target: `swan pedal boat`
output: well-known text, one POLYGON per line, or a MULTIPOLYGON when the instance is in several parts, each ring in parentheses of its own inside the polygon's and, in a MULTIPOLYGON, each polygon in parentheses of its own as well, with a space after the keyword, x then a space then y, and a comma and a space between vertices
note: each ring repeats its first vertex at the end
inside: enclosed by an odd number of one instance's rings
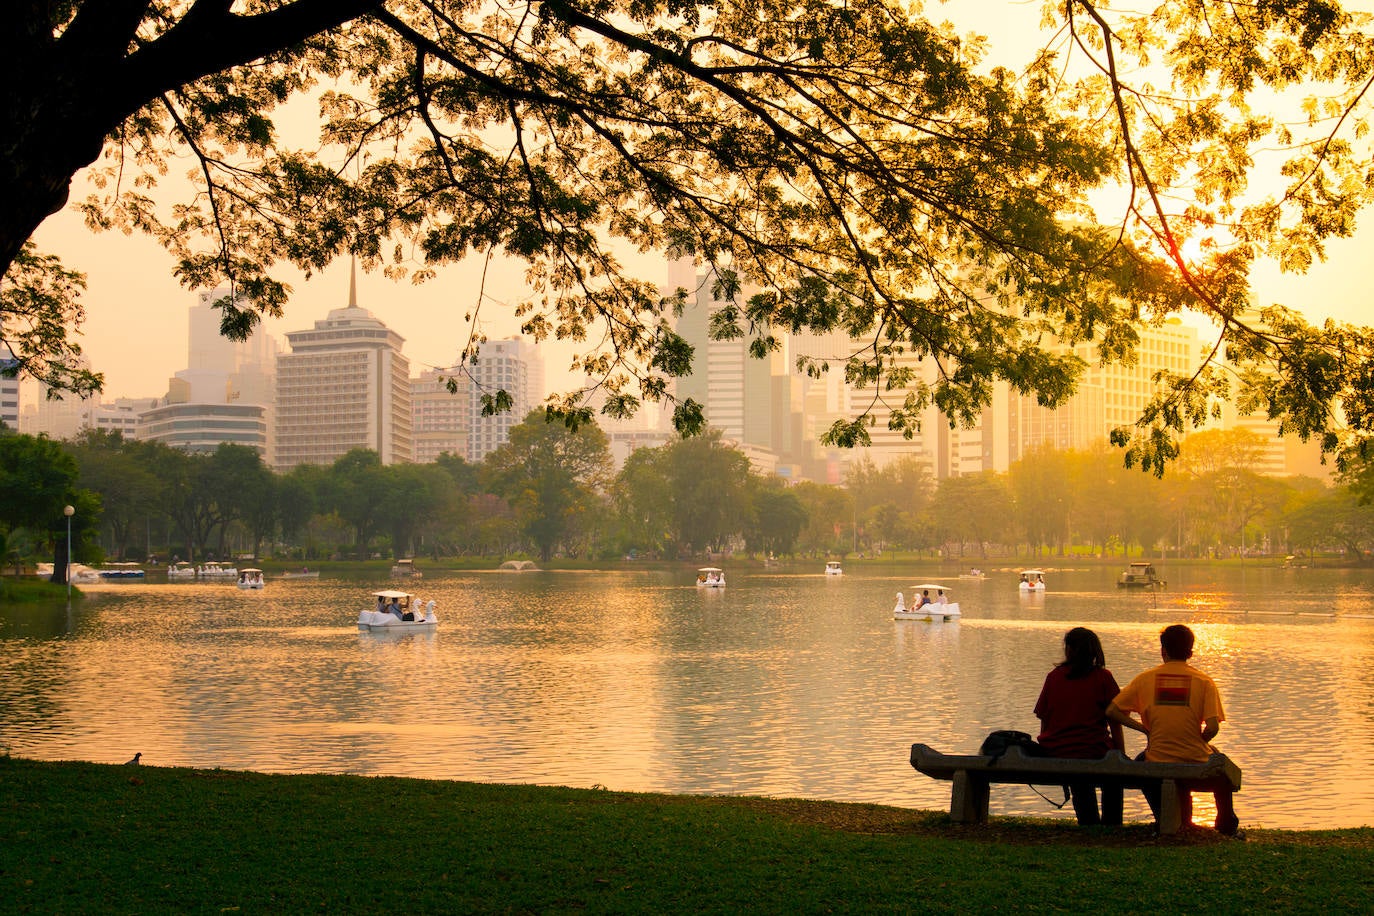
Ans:
POLYGON ((1028 569, 1021 572, 1022 579, 1019 583, 1019 589, 1023 592, 1043 592, 1045 589, 1045 584, 1043 580, 1043 571, 1036 569, 1028 569))
POLYGON ((260 590, 265 588, 265 583, 262 570, 255 568, 245 568, 240 571, 240 577, 236 584, 239 589, 250 590, 260 590))
POLYGON ((696 586, 700 588, 724 588, 726 584, 725 577, 722 569, 717 567, 703 567, 698 570, 699 575, 696 581, 696 586))
MULTIPOLYGON (((903 594, 899 591, 893 611, 894 620, 918 620, 932 622, 939 622, 955 620, 962 616, 958 602, 948 602, 944 604, 931 602, 919 608, 906 606, 903 594)), ((935 592, 944 591, 947 598, 950 590, 947 586, 936 584, 922 584, 914 587, 916 596, 926 592, 935 592)))
MULTIPOLYGON (((360 631, 379 632, 399 632, 412 630, 421 631, 431 631, 437 628, 437 615, 431 610, 424 610, 424 618, 411 621, 402 620, 391 613, 365 609, 359 613, 357 626, 360 631)), ((413 595, 405 592, 392 590, 383 590, 372 593, 374 598, 382 598, 389 602, 394 597, 404 609, 409 610, 413 595)))

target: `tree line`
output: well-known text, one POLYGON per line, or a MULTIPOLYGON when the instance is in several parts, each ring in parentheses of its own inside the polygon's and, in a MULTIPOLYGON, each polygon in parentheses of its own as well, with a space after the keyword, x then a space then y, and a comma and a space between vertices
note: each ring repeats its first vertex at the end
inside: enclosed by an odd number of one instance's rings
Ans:
POLYGON ((1271 478, 1256 471, 1264 442, 1251 432, 1209 431, 1189 437, 1175 467, 1163 479, 1126 468, 1108 444, 1082 451, 1031 450, 1005 473, 987 472, 935 480, 927 464, 911 456, 880 467, 865 459, 852 464, 843 485, 795 482, 753 471, 745 455, 713 432, 634 451, 615 473, 606 436, 593 422, 573 430, 536 410, 511 430, 509 441, 476 464, 446 453, 433 464, 382 465, 376 452, 357 448, 328 466, 304 465, 281 475, 270 470, 252 448, 227 443, 208 453, 186 453, 155 442, 129 441, 116 432, 88 430, 68 442, 11 433, 0 434, 0 542, 7 567, 52 555, 59 572, 65 563, 65 505, 71 505, 75 559, 223 559, 239 553, 301 560, 382 556, 577 558, 587 560, 695 557, 744 552, 765 556, 842 556, 899 550, 971 561, 999 555, 1051 556, 1068 554, 1219 557, 1258 553, 1337 552, 1360 563, 1374 545, 1374 471, 1362 464, 1331 484, 1311 478, 1271 478))

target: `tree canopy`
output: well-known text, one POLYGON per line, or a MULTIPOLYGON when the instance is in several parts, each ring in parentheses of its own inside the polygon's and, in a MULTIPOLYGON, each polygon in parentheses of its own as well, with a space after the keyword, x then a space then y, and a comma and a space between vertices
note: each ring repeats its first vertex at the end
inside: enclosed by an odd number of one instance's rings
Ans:
MULTIPOLYGON (((1136 424, 1113 435, 1132 460, 1157 470, 1178 452, 1174 436, 1226 396, 1332 451, 1361 444, 1374 429, 1370 331, 1332 323, 1314 328, 1294 310, 1253 299, 1249 267, 1263 256, 1300 271, 1322 256, 1327 239, 1351 234, 1371 192, 1365 94, 1374 71, 1369 21, 1325 0, 1173 0, 1139 12, 1078 0, 1046 4, 1046 51, 1020 72, 983 66, 984 44, 893 0, 759 0, 746 4, 665 0, 246 0, 68 0, 12 5, 2 15, 0 146, 0 321, 24 371, 71 388, 98 384, 74 363, 75 279, 28 242, 40 222, 66 204, 74 175, 87 172, 99 190, 81 205, 92 227, 148 231, 173 252, 188 286, 231 284, 242 297, 221 301, 224 333, 242 338, 263 314, 280 314, 289 291, 272 273, 283 262, 314 272, 342 254, 417 280, 468 256, 508 255, 527 262, 531 298, 517 307, 525 333, 589 342, 575 367, 606 392, 604 412, 616 417, 668 396, 693 355, 670 321, 685 300, 623 270, 615 245, 687 255, 712 268, 723 304, 711 323, 716 338, 748 337, 756 355, 778 347, 780 331, 845 332, 853 346, 831 360, 799 359, 799 372, 838 371, 873 394, 870 403, 826 433, 831 443, 862 443, 875 422, 912 434, 931 403, 953 421, 973 422, 999 380, 1051 407, 1070 396, 1083 361, 1045 343, 1094 343, 1102 360, 1130 360, 1140 327, 1192 310, 1216 322, 1216 347, 1195 373, 1158 378, 1158 397, 1136 424), (300 99, 319 99, 319 136, 302 141, 281 125, 300 99), (154 186, 190 162, 192 191, 169 207, 154 186), (1297 122, 1265 114, 1283 94, 1299 96, 1297 122), (1283 183, 1274 193, 1250 184, 1263 158, 1283 183)), ((574 425, 590 417, 586 402, 571 394, 553 407, 574 425)), ((680 430, 704 427, 699 404, 674 405, 680 430)))

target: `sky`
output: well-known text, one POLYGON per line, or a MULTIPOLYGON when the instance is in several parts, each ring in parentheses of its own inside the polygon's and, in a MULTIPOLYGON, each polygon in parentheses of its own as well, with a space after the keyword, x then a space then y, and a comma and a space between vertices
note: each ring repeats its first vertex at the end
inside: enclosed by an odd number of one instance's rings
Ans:
MULTIPOLYGON (((163 396, 170 376, 187 366, 187 314, 198 293, 181 287, 172 275, 173 259, 150 237, 112 232, 92 234, 71 208, 45 221, 35 238, 41 250, 61 255, 66 266, 87 274, 86 318, 79 341, 94 370, 105 373, 104 399, 163 396)), ((358 302, 403 337, 413 375, 425 368, 451 366, 472 329, 463 320, 464 313, 479 311, 480 329, 493 339, 518 333, 511 308, 527 293, 520 265, 498 265, 486 274, 486 296, 478 310, 478 290, 483 266, 477 258, 441 269, 437 278, 419 286, 358 270, 358 302)), ((1301 276, 1285 276, 1269 263, 1256 266, 1254 288, 1262 306, 1279 301, 1317 321, 1329 318, 1356 324, 1373 324, 1365 266, 1371 250, 1370 231, 1329 245, 1327 261, 1301 276)), ((1037 32, 1039 3, 1002 0, 960 0, 946 5, 928 4, 928 17, 955 19, 958 25, 990 35, 990 61, 1018 65, 1045 37, 1037 32)), ((267 319, 262 326, 285 348, 285 332, 306 329, 347 302, 350 266, 344 259, 308 280, 288 267, 277 272, 294 289, 283 319, 267 319)), ((544 348, 549 385, 559 391, 575 385, 576 378, 565 370, 575 348, 567 344, 544 348)), ((632 259, 643 280, 666 282, 667 262, 650 255, 632 259)), ((77 202, 87 196, 78 178, 71 199, 77 202)), ((1374 213, 1366 213, 1364 223, 1374 222, 1374 213)))

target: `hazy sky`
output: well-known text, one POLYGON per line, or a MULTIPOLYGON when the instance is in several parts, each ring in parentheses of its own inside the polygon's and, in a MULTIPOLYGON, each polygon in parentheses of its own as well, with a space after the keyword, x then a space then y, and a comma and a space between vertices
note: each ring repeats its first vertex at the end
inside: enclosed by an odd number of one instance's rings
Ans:
MULTIPOLYGON (((80 341, 95 370, 106 373, 105 398, 162 396, 173 373, 186 367, 187 313, 197 294, 180 286, 171 275, 172 259, 150 237, 106 232, 93 236, 70 209, 47 220, 36 237, 41 250, 60 254, 68 267, 87 273, 88 288, 83 300, 88 315, 80 341)), ((406 339, 405 352, 416 375, 422 368, 451 365, 469 332, 462 315, 476 309, 481 262, 475 260, 441 269, 438 279, 419 286, 358 272, 358 301, 406 339)), ((1366 236, 1329 245, 1329 259, 1304 276, 1282 276, 1269 264, 1257 268, 1255 290, 1262 305, 1278 301, 1319 320, 1329 317, 1358 324, 1370 324, 1368 282, 1364 270, 1372 248, 1366 236)), ((955 18, 991 36, 990 61, 1018 65, 1036 44, 1039 2, 1017 3, 1004 0, 961 0, 944 6, 928 5, 930 18, 955 18)), ((267 321, 263 326, 285 347, 285 332, 308 328, 348 300, 349 264, 342 260, 308 281, 288 270, 278 271, 294 288, 284 319, 267 321)), ((487 273, 487 298, 480 309, 481 329, 494 339, 517 331, 510 307, 525 294, 520 266, 495 268, 487 273)), ((570 349, 566 345, 547 354, 547 377, 556 388, 572 381, 565 371, 570 349)), ((666 282, 666 265, 654 257, 634 261, 644 280, 666 282)), ((78 181, 71 198, 81 201, 86 193, 78 181)), ((1364 222, 1374 221, 1374 213, 1365 213, 1364 222)), ((1349 5, 1368 8, 1370 2, 1349 5)))

